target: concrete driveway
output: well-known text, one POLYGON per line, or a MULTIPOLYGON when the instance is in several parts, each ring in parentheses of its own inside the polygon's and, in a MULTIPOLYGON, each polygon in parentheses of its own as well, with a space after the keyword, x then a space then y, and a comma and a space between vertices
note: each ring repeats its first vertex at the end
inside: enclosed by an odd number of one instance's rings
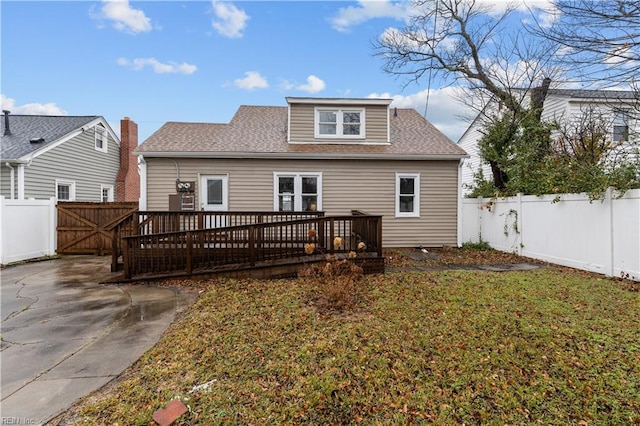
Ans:
POLYGON ((0 414, 3 424, 42 424, 64 411, 80 398, 103 386, 121 373, 156 343, 178 314, 189 306, 195 297, 178 290, 144 285, 99 285, 111 275, 108 257, 71 256, 58 259, 13 266, 0 271, 1 323, 2 339, 0 349, 1 373, 1 393, 0 414))

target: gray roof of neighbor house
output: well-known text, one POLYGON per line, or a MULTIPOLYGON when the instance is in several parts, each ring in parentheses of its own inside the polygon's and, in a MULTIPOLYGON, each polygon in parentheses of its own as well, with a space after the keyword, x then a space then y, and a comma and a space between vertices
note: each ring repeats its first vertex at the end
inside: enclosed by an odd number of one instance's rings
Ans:
POLYGON ((99 116, 52 116, 30 115, 18 115, 8 114, 10 135, 5 135, 5 115, 0 116, 0 136, 2 140, 0 152, 0 158, 4 160, 16 160, 35 152, 50 144, 54 143, 60 139, 79 129, 83 126, 101 117, 99 116), (44 139, 43 141, 34 142, 39 139, 44 139))
POLYGON ((453 159, 465 157, 467 153, 437 129, 413 109, 397 109, 397 117, 392 111, 390 119, 391 134, 391 143, 374 145, 358 144, 325 144, 308 142, 292 144, 287 142, 287 131, 288 107, 268 106, 241 106, 236 113, 229 124, 171 122, 165 124, 138 147, 135 153, 147 156, 178 157, 227 157, 316 158, 352 158, 409 159, 453 159))
POLYGON ((640 99, 640 94, 631 90, 626 91, 614 90, 597 90, 575 89, 549 89, 547 95, 554 95, 572 98, 589 99, 625 100, 636 99, 640 99))

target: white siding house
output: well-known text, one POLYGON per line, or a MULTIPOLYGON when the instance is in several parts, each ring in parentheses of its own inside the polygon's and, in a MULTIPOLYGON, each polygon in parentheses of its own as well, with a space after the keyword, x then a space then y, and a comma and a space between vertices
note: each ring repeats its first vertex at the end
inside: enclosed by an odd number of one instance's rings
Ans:
MULTIPOLYGON (((610 127, 609 137, 615 142, 624 142, 624 148, 638 148, 638 133, 640 129, 640 123, 637 118, 639 101, 638 94, 632 91, 555 89, 549 89, 544 101, 541 119, 547 122, 556 121, 568 123, 574 123, 580 120, 590 111, 595 111, 610 127)), ((478 150, 478 143, 482 136, 483 122, 482 117, 492 115, 486 111, 476 118, 458 141, 458 145, 468 153, 469 157, 464 160, 462 168, 462 183, 461 192, 463 196, 469 193, 469 188, 473 183, 475 174, 481 169, 485 178, 492 179, 492 174, 489 165, 481 161, 478 150)), ((496 106, 490 104, 486 110, 497 110, 496 106)))

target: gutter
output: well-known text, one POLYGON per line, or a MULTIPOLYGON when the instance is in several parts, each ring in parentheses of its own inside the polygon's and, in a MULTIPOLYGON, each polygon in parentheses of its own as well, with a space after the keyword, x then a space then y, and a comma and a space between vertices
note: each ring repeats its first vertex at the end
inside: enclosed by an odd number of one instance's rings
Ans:
POLYGON ((460 160, 471 157, 467 154, 394 154, 390 155, 370 154, 335 154, 337 153, 325 154, 291 153, 265 153, 243 152, 146 152, 135 151, 134 154, 149 158, 198 158, 221 159, 293 159, 316 160, 345 160, 349 159, 390 160, 460 160))

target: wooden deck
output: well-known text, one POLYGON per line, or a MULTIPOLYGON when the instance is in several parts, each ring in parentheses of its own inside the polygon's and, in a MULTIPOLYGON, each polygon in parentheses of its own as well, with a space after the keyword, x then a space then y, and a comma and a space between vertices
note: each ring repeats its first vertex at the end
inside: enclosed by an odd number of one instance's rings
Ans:
POLYGON ((218 213, 206 212, 138 212, 133 214, 131 220, 122 222, 120 229, 114 229, 112 270, 123 270, 122 281, 198 276, 271 277, 293 276, 305 264, 323 261, 328 254, 352 258, 365 269, 365 273, 384 272, 384 259, 382 255, 382 230, 381 217, 355 212, 351 215, 326 217, 321 213, 227 212, 218 213))

